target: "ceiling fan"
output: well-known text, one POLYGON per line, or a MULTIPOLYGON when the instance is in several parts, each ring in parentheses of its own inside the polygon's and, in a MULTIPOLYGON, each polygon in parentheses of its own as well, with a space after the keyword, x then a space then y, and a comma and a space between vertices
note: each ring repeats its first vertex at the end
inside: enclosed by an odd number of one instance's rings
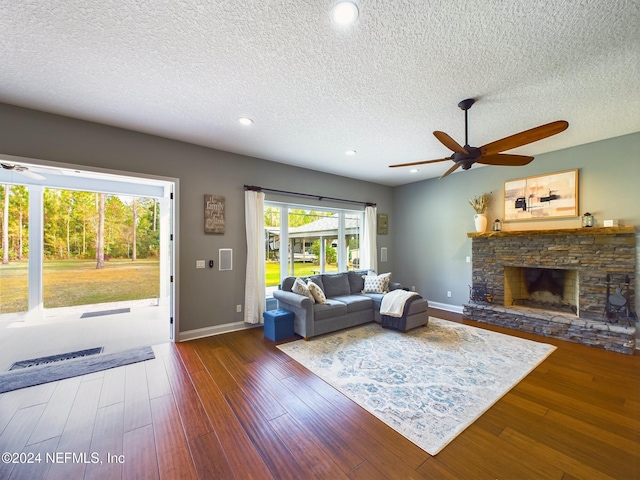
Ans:
POLYGON ((45 179, 45 177, 37 173, 30 171, 28 167, 22 165, 5 163, 0 163, 0 168, 7 170, 12 171, 30 178, 37 180, 41 180, 45 179))
POLYGON ((468 111, 475 102, 474 98, 462 100, 458 105, 465 113, 465 143, 464 148, 446 133, 439 131, 433 132, 435 137, 445 146, 455 153, 449 157, 440 159, 400 164, 390 165, 391 168, 421 165, 440 162, 448 160, 452 160, 455 164, 439 178, 444 178, 460 167, 464 170, 468 170, 475 163, 506 166, 522 166, 531 162, 535 157, 519 155, 505 154, 501 152, 522 146, 551 136, 560 133, 568 128, 568 122, 562 120, 549 123, 503 138, 480 147, 471 147, 468 143, 468 111))

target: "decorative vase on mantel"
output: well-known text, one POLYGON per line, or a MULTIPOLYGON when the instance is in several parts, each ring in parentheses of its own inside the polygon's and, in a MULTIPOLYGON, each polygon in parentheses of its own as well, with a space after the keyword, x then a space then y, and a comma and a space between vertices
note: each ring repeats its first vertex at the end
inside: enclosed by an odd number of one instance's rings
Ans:
POLYGON ((469 199, 468 201, 476 213, 474 217, 476 232, 481 233, 485 233, 487 226, 487 219, 485 215, 488 207, 489 201, 490 193, 484 193, 469 199))
POLYGON ((481 233, 485 232, 487 227, 487 219, 485 214, 481 213, 477 214, 475 214, 474 217, 476 232, 481 233))

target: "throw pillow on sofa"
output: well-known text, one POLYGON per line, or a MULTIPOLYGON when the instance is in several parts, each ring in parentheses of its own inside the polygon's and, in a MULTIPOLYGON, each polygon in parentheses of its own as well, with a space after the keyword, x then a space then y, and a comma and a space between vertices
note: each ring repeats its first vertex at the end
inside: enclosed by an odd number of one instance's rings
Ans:
POLYGON ((291 288, 291 291, 298 294, 308 297, 312 303, 315 303, 315 299, 310 290, 303 280, 300 278, 296 278, 291 288))
POLYGON ((314 298, 316 303, 324 304, 328 304, 330 302, 327 302, 325 295, 321 288, 316 284, 313 282, 309 280, 307 284, 307 286, 309 289, 314 298))
POLYGON ((360 294, 364 287, 364 281, 363 276, 368 274, 370 272, 367 270, 359 270, 357 271, 353 270, 348 272, 348 279, 350 286, 350 294, 360 294))
POLYGON ((391 273, 387 273, 378 275, 372 274, 363 276, 364 282, 364 287, 361 293, 387 293, 389 290, 389 286, 391 273))
POLYGON ((351 295, 351 290, 347 272, 341 272, 343 273, 328 274, 324 274, 322 278, 323 284, 322 289, 326 297, 328 298, 346 295, 351 295))

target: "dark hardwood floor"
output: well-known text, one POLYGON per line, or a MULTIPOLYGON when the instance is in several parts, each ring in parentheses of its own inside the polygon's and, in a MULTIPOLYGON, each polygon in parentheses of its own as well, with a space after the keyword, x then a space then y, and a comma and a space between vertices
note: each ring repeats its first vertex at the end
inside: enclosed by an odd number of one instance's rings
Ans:
MULTIPOLYGON (((619 354, 499 328, 493 330, 558 345, 554 353, 444 449, 433 458, 276 349, 273 342, 264 339, 260 328, 175 344, 157 345, 154 360, 11 392, 0 395, 0 453, 7 452, 0 464, 0 479, 246 479, 477 479, 640 479, 640 357, 619 354)), ((432 311, 433 316, 461 322, 458 315, 432 311)), ((464 322, 483 328, 490 328, 474 322, 464 322)))

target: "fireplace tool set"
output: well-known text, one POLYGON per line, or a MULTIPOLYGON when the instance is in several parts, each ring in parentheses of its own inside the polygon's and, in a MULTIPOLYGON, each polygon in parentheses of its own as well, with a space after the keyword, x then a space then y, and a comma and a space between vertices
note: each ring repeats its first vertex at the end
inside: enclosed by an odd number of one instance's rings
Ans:
POLYGON ((493 298, 493 294, 487 289, 486 285, 469 285, 470 293, 470 300, 477 303, 492 303, 493 298))
POLYGON ((636 318, 636 314, 631 308, 630 298, 629 293, 630 279, 628 275, 625 277, 624 282, 615 286, 612 294, 612 282, 611 275, 607 273, 606 280, 606 297, 605 314, 607 318, 636 318))

